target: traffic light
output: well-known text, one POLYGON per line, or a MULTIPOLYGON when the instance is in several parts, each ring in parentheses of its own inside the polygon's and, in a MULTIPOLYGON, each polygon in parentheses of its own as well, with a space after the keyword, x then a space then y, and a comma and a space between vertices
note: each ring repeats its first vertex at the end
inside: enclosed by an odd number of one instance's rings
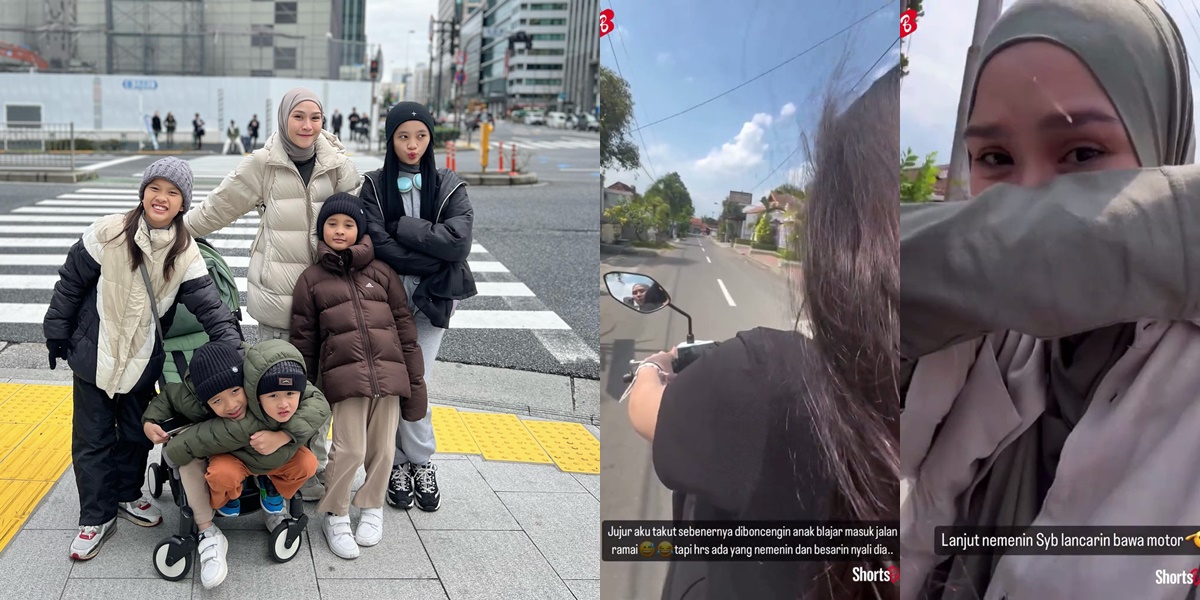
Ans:
POLYGON ((370 80, 374 81, 378 80, 379 70, 379 65, 377 59, 373 59, 370 61, 369 74, 370 80))

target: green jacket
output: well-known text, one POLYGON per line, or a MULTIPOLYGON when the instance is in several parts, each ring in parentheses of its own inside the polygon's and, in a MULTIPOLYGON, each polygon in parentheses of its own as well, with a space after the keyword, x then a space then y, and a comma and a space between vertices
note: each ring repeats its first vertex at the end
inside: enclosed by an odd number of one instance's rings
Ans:
POLYGON ((210 418, 178 433, 167 444, 164 450, 171 461, 177 465, 184 465, 197 458, 229 453, 243 462, 253 474, 264 474, 279 468, 294 456, 299 447, 307 443, 330 417, 330 407, 323 394, 310 381, 301 396, 296 413, 285 423, 279 423, 265 414, 258 400, 257 387, 262 375, 272 366, 286 360, 295 361, 303 365, 305 360, 296 348, 285 340, 269 340, 247 349, 244 367, 244 387, 247 398, 247 413, 240 421, 210 418), (252 434, 262 430, 283 431, 289 434, 293 440, 269 455, 262 455, 249 446, 252 434))
POLYGON ((165 390, 153 398, 143 415, 143 423, 151 422, 158 423, 173 417, 184 417, 193 423, 197 423, 215 418, 215 414, 202 402, 196 397, 194 387, 191 383, 189 377, 185 377, 183 383, 167 382, 165 390))

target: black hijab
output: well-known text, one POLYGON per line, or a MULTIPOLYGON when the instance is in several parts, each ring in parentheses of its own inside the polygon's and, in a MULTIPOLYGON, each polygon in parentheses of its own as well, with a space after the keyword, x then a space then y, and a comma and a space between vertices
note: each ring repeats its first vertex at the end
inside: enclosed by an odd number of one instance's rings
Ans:
POLYGON ((419 120, 428 128, 431 138, 430 143, 420 160, 419 167, 422 183, 420 194, 420 218, 432 222, 434 218, 438 179, 432 137, 436 126, 433 117, 423 104, 412 102, 401 102, 392 107, 387 114, 385 127, 387 144, 383 174, 383 185, 386 190, 386 217, 393 215, 404 215, 403 201, 396 182, 401 172, 401 163, 393 147, 393 137, 396 130, 403 123, 412 120, 419 120))

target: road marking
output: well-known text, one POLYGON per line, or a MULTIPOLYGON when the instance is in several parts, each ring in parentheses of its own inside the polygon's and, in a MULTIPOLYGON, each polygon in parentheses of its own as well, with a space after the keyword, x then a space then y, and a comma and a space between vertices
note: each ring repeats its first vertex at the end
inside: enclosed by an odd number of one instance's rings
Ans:
MULTIPOLYGON (((58 254, 5 254, 0 254, 0 266, 60 266, 66 262, 66 255, 58 254)), ((508 269, 501 263, 493 261, 468 261, 468 265, 473 273, 509 273, 508 269)), ((250 256, 224 256, 227 265, 232 268, 248 268, 250 256)), ((4 282, 13 275, 0 275, 0 282, 4 282)), ((481 284, 477 283, 477 288, 481 284)))
POLYGON ((565 365, 571 363, 598 361, 597 353, 589 346, 571 329, 563 330, 547 331, 535 330, 534 335, 548 352, 553 355, 559 363, 565 365))
POLYGON ((711 258, 706 256, 707 257, 705 257, 708 262, 709 263, 711 264, 712 263, 711 258))
MULTIPOLYGON (((94 200, 117 201, 123 200, 130 201, 137 201, 141 198, 136 190, 130 191, 122 190, 120 194, 114 193, 68 193, 57 196, 57 198, 67 200, 94 200)), ((200 201, 208 198, 208 193, 194 193, 192 197, 194 201, 200 201)))
MULTIPOLYGON (((24 235, 35 234, 67 234, 82 235, 89 225, 5 225, 0 230, 0 234, 20 234, 24 235)), ((234 227, 230 226, 219 230, 221 234, 233 236, 256 236, 258 231, 258 227, 234 227)))
POLYGON ((112 166, 143 158, 141 155, 135 155, 92 164, 83 167, 79 170, 88 171, 95 171, 112 166))
MULTIPOLYGON (((123 188, 109 187, 107 188, 81 188, 69 193, 78 195, 87 194, 99 194, 108 195, 115 194, 126 195, 136 197, 138 192, 137 188, 123 188)), ((212 190, 193 190, 193 199, 197 196, 207 196, 212 190)))
MULTIPOLYGON (((0 289, 17 290, 52 290, 60 279, 59 275, 39 275, 5 274, 0 282, 0 289)), ((506 282, 480 282, 476 284, 478 296, 493 296, 531 297, 535 294, 524 284, 519 282, 510 283, 506 282)), ((234 277, 239 292, 247 292, 247 279, 243 277, 234 277)))
MULTIPOLYGON (((14 238, 0 237, 0 248, 19 248, 23 247, 38 248, 70 248, 79 238, 14 238)), ((249 239, 226 239, 216 238, 208 240, 213 247, 219 249, 249 249, 254 241, 249 239)), ((486 253, 483 247, 477 244, 472 244, 471 253, 486 253)))
POLYGON ((736 307, 736 305, 725 285, 721 279, 717 279, 718 283, 724 296, 728 303, 732 307, 736 307))

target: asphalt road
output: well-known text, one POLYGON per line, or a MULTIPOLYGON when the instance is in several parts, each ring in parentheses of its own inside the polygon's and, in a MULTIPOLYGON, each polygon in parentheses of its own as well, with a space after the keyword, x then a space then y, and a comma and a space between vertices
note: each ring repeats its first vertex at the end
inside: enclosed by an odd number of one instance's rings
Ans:
MULTIPOLYGON (((588 291, 599 261, 598 134, 499 124, 495 139, 529 139, 529 161, 543 182, 533 186, 494 187, 474 186, 468 191, 476 214, 474 234, 475 250, 469 258, 481 288, 480 295, 463 303, 438 355, 442 360, 588 378, 598 378, 599 317, 595 297, 588 291), (531 147, 535 139, 545 147, 531 147)), ((34 318, 38 306, 48 302, 58 265, 48 257, 64 255, 70 243, 46 240, 76 240, 90 219, 132 207, 141 171, 158 156, 131 156, 116 164, 97 163, 100 179, 73 185, 0 183, 0 306, 22 305, 25 315, 12 310, 0 311, 0 341, 29 342, 42 340, 40 320, 34 318), (15 278, 9 275, 42 276, 15 278)), ((220 182, 218 178, 232 170, 240 156, 188 155, 197 177, 197 201, 220 182)), ((257 221, 252 214, 227 230, 209 236, 228 259, 244 262, 257 221)), ((381 166, 382 156, 355 152, 353 157, 361 172, 381 166)), ((467 171, 479 160, 476 152, 459 153, 458 171, 467 171)), ((234 277, 245 277, 245 268, 234 263, 234 277)))
MULTIPOLYGON (((610 297, 600 282, 601 354, 601 419, 604 424, 602 436, 601 473, 604 491, 601 497, 602 520, 671 520, 671 493, 659 481, 653 466, 649 444, 634 432, 628 421, 627 406, 617 401, 626 387, 622 380, 631 359, 639 359, 686 341, 688 319, 668 308, 646 315, 634 312, 610 297)), ((601 274, 611 271, 635 272, 655 278, 671 295, 671 303, 691 315, 695 340, 727 340, 740 331, 762 326, 790 330, 795 324, 794 297, 785 276, 720 245, 711 237, 690 237, 676 243, 679 248, 661 253, 658 257, 625 256, 605 256, 601 264, 601 274)), ((667 563, 611 562, 601 564, 602 599, 625 600, 659 599, 667 563)))

